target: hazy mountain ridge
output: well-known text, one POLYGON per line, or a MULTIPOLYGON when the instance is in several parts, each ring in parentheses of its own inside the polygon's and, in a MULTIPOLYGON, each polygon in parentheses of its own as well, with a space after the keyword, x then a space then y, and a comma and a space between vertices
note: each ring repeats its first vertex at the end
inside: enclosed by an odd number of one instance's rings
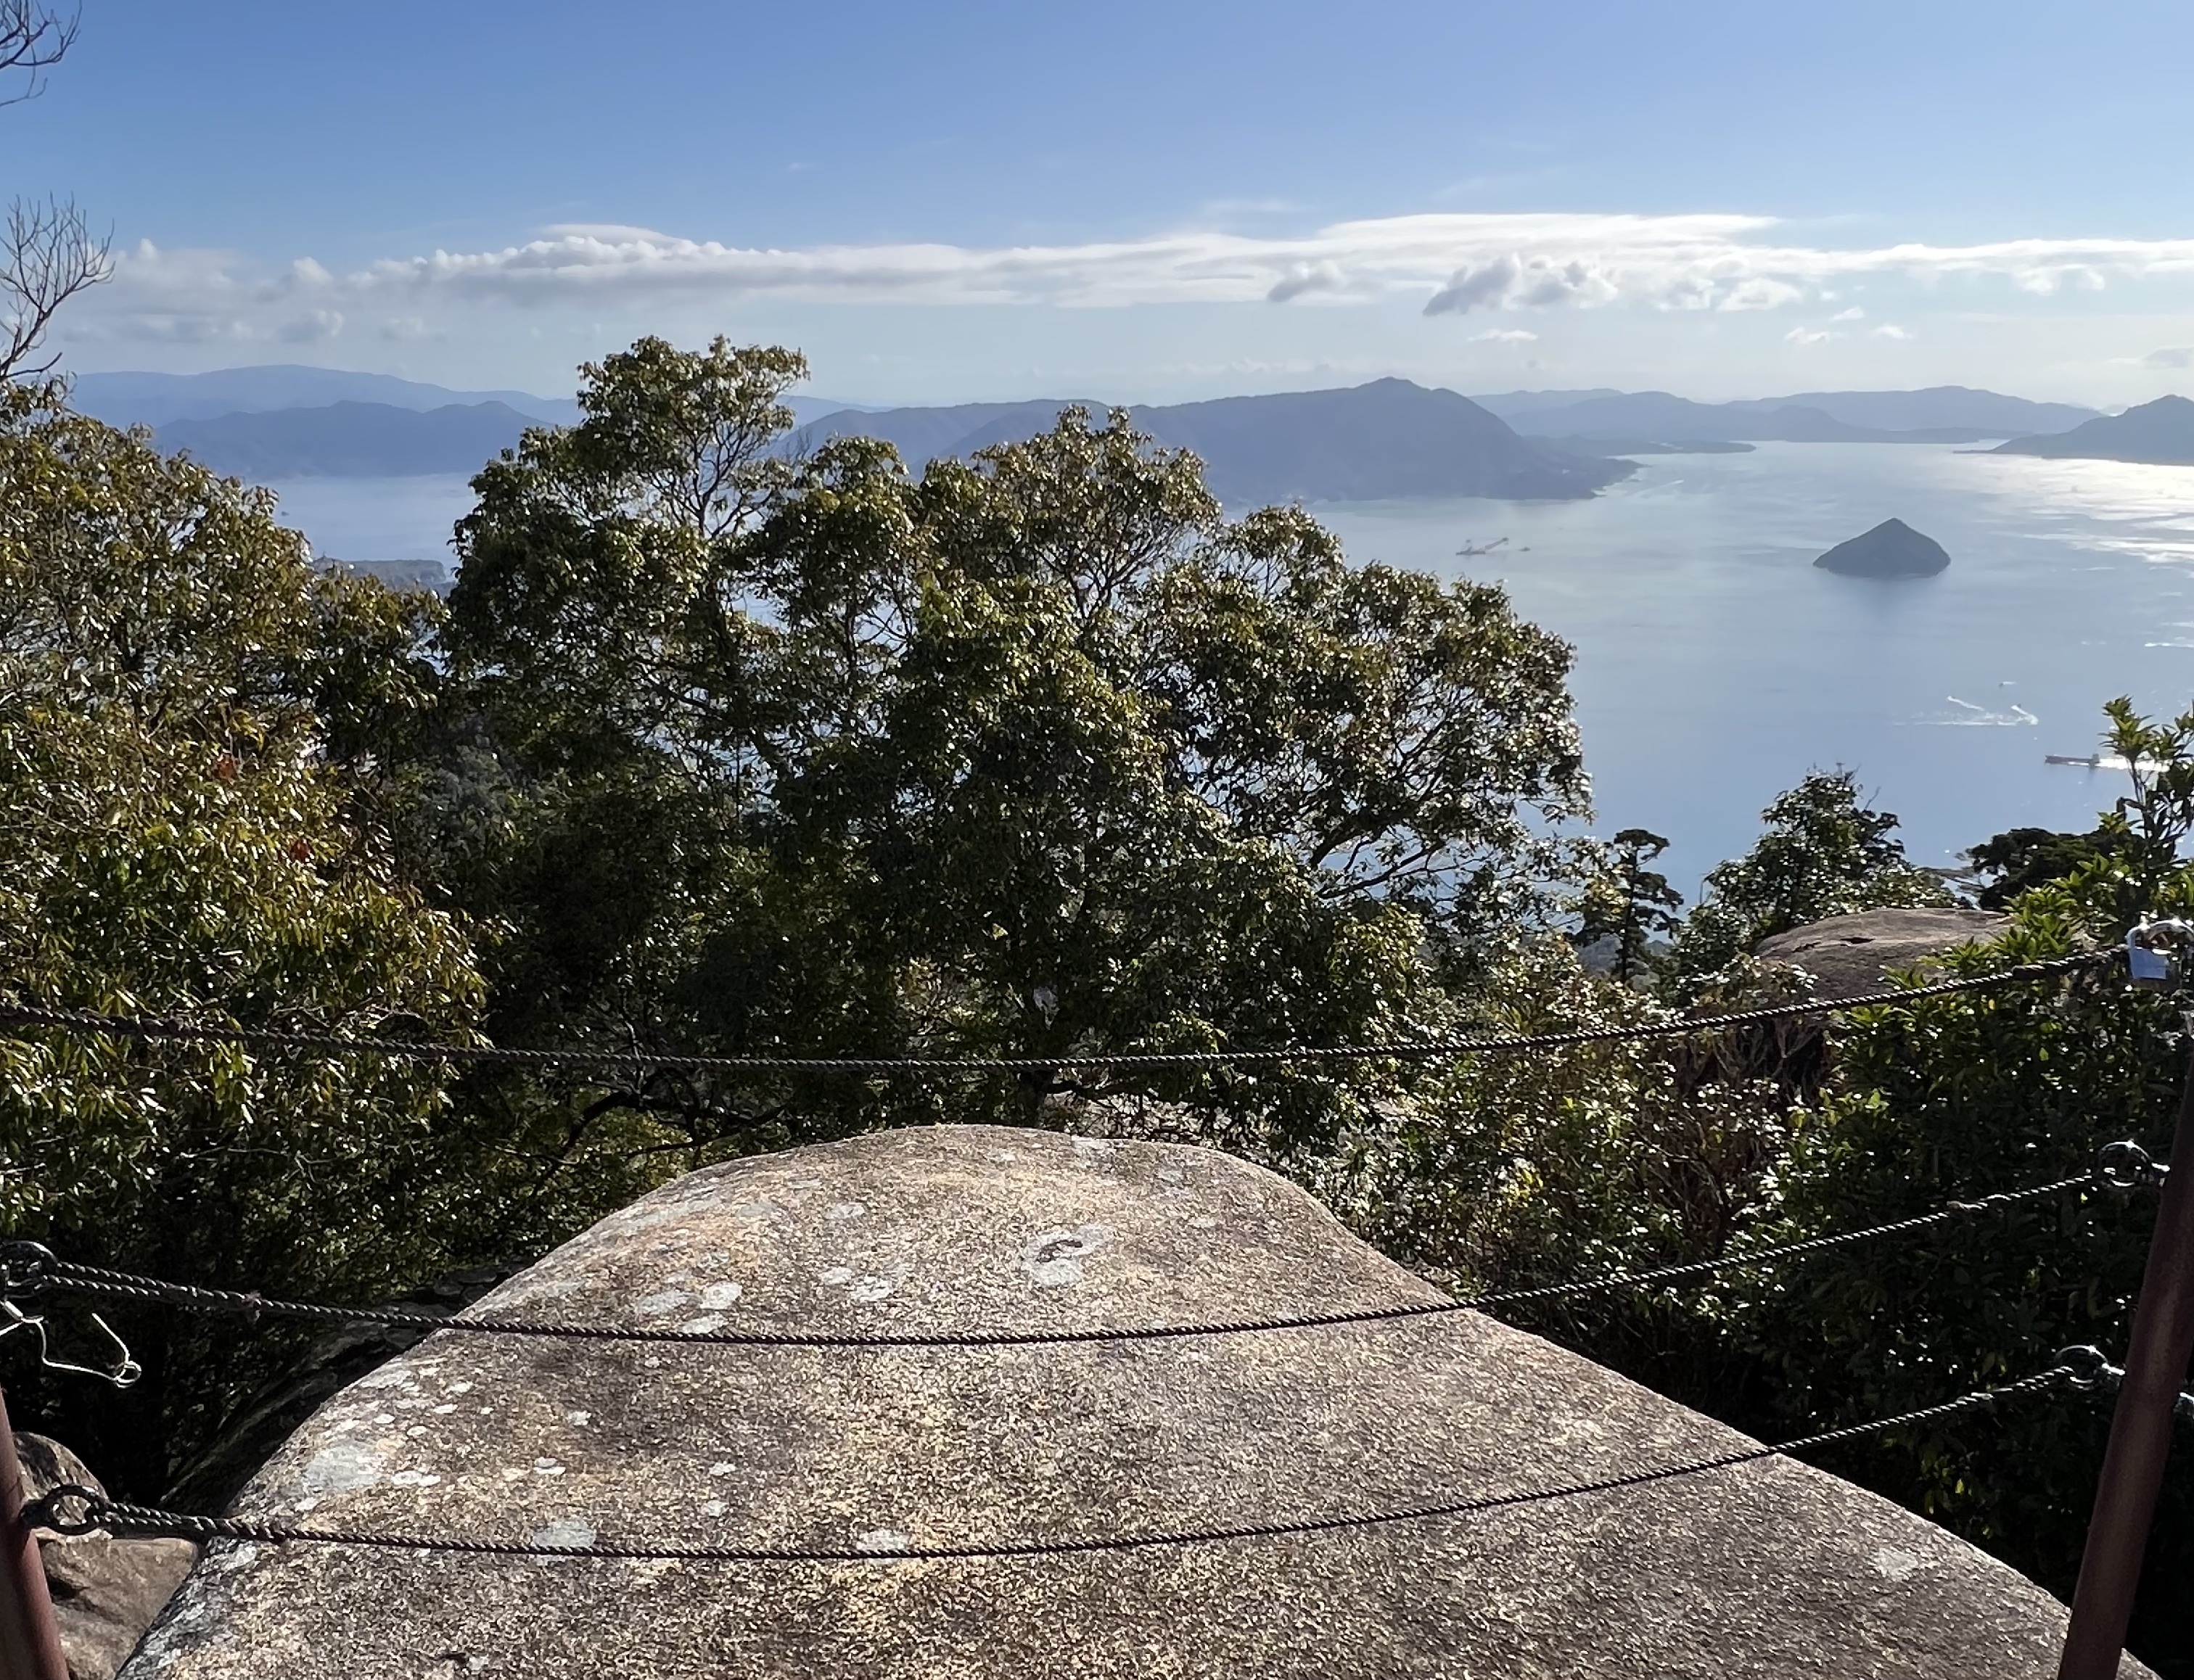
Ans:
POLYGON ((2099 416, 2061 433, 2017 438, 2001 444, 1993 453, 2065 459, 2076 458, 2099 459, 2143 464, 2194 464, 2194 400, 2173 394, 2114 416, 2099 416))
MULTIPOLYGON (((1293 501, 1353 501, 1433 496, 1484 496, 1511 500, 1559 500, 1588 496, 1635 470, 1629 462, 1580 455, 1520 435, 1503 421, 1460 394, 1390 378, 1353 387, 1220 398, 1192 404, 1130 408, 1133 423, 1166 446, 1193 450, 1204 462, 1210 488, 1229 505, 1293 501)), ((864 435, 891 441, 916 473, 939 456, 966 456, 984 446, 1022 440, 1049 427, 1069 401, 1047 401, 834 415, 801 429, 795 447, 811 448, 834 436, 864 435)), ((1084 402, 1094 417, 1106 412, 1104 404, 1084 402)))
MULTIPOLYGON (((86 373, 73 377, 72 402, 78 410, 118 426, 143 425, 161 428, 178 421, 215 419, 230 415, 327 407, 343 402, 370 404, 423 413, 446 407, 502 403, 535 423, 573 424, 582 417, 577 401, 513 390, 463 390, 385 375, 294 364, 268 364, 187 374, 144 372, 86 373)), ((786 399, 801 423, 854 406, 835 399, 801 396, 786 399)))
POLYGON ((576 402, 514 391, 465 391, 383 375, 290 364, 272 364, 189 374, 122 372, 82 374, 73 379, 72 404, 81 411, 117 425, 147 425, 158 430, 178 421, 213 420, 230 416, 319 408, 348 402, 424 413, 447 407, 502 404, 535 423, 570 424, 580 416, 576 402))
POLYGON ((1504 416, 1519 432, 1532 436, 1743 441, 1956 443, 2065 430, 2096 417, 2095 411, 2068 404, 2042 403, 1966 387, 1944 387, 1910 392, 1831 392, 1717 404, 1699 403, 1663 392, 1622 393, 1579 393, 1571 403, 1548 401, 1571 393, 1513 393, 1483 399, 1483 405, 1504 416))
POLYGON ((388 404, 343 401, 324 406, 227 414, 210 418, 179 420, 157 428, 155 438, 163 449, 185 451, 219 473, 256 479, 322 476, 371 477, 473 472, 516 442, 534 420, 501 401, 443 405, 423 412, 388 404))
MULTIPOLYGON (((2116 423, 2088 410, 1955 386, 1904 392, 1820 392, 1720 404, 1698 403, 1663 392, 1623 393, 1608 388, 1504 393, 1479 399, 1390 378, 1357 387, 1130 408, 1135 423, 1164 444, 1197 450, 1224 501, 1338 501, 1444 495, 1527 500, 1585 496, 1634 469, 1627 456, 1743 448, 1756 441, 1974 443, 2013 437, 2007 453, 2054 453, 2029 444, 2057 433, 2088 439, 2066 454, 2146 448, 2126 459, 2184 459, 2175 445, 2095 442, 2088 427, 2116 423)), ((126 373, 83 375, 76 383, 77 405, 117 423, 153 423, 164 447, 186 449, 220 470, 251 477, 390 476, 470 472, 517 440, 526 425, 575 421, 577 404, 514 392, 467 393, 388 376, 273 364, 193 375, 126 373)), ((830 436, 856 433, 891 441, 915 473, 934 459, 1034 436, 1073 399, 1056 398, 875 410, 797 396, 787 400, 801 423, 790 447, 811 448, 830 436)))

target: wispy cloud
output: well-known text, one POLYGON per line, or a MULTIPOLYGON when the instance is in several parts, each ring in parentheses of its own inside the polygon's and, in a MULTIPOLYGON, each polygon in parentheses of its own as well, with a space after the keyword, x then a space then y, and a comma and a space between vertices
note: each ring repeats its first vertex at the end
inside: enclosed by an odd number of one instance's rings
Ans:
POLYGON ((1527 329, 1513 328, 1489 330, 1473 335, 1468 341, 1473 343, 1528 343, 1538 341, 1539 335, 1527 329))
POLYGON ((2149 353, 2141 359, 2143 365, 2157 370, 2181 370, 2194 366, 2194 347, 2161 347, 2149 353))
POLYGON ((1725 215, 1646 215, 1520 214, 1424 214, 1341 222, 1295 238, 1192 230, 1132 240, 1002 248, 917 244, 755 249, 614 224, 560 225, 520 245, 388 258, 339 274, 308 257, 270 273, 234 253, 139 246, 119 257, 114 284, 83 310, 83 334, 177 341, 326 336, 351 321, 384 332, 391 321, 422 322, 439 308, 473 306, 617 309, 677 298, 715 303, 764 298, 942 306, 1002 304, 1097 308, 1148 304, 1337 304, 1415 297, 1429 317, 1621 306, 1668 311, 1769 311, 1831 300, 1835 284, 1870 276, 1933 284, 1963 277, 1997 280, 2036 295, 2099 289, 2128 278, 2194 275, 2194 240, 2030 239, 1957 246, 1914 244, 1852 249, 1777 242, 1772 218, 1725 215))

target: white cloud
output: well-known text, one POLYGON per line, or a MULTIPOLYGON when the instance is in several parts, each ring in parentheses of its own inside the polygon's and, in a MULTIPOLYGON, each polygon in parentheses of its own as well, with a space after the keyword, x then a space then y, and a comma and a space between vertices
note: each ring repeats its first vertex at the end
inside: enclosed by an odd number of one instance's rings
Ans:
POLYGON ((115 280, 81 304, 82 336, 250 341, 341 330, 337 315, 385 335, 400 320, 441 329, 444 310, 515 307, 583 310, 592 318, 677 301, 713 307, 763 299, 943 306, 999 304, 1078 307, 1249 302, 1345 304, 1416 297, 1428 316, 1546 308, 1769 311, 1830 300, 1835 285, 1859 278, 1932 284, 1959 279, 2007 283, 2040 296, 2104 287, 2135 278, 2194 277, 2194 240, 2027 239, 1960 246, 1828 247, 1777 243, 1772 218, 1726 215, 1630 215, 1519 213, 1416 215, 1341 222, 1295 237, 1258 237, 1207 229, 1082 244, 986 248, 933 244, 747 248, 614 224, 560 225, 520 245, 389 258, 340 274, 305 256, 272 273, 233 252, 137 247, 118 258, 115 280))
POLYGON ((305 312, 284 320, 276 334, 282 341, 292 343, 315 343, 336 337, 342 332, 345 318, 340 311, 320 309, 305 312))
POLYGON ((1829 341, 1835 335, 1824 330, 1795 327, 1785 334, 1785 341, 1801 346, 1816 344, 1829 341))
POLYGON ((1908 341, 1911 336, 1910 331, 1901 326, 1891 324, 1885 324, 1872 329, 1872 335, 1880 339, 1895 341, 1908 341))
POLYGON ((1538 341, 1539 334, 1525 329, 1499 329, 1483 331, 1472 335, 1467 341, 1473 343, 1527 343, 1538 341))
POLYGON ((2152 351, 2140 360, 2145 366, 2158 370, 2179 370, 2194 366, 2194 347, 2161 347, 2152 351))
POLYGON ((1618 292, 1605 275, 1577 258, 1563 262, 1547 255, 1508 253, 1477 265, 1466 264, 1456 269, 1424 305, 1423 314, 1467 313, 1477 308, 1544 307, 1572 302, 1588 305, 1611 301, 1618 292))
POLYGON ((1858 321, 1865 318, 1865 310, 1858 306, 1850 306, 1829 318, 1832 323, 1841 323, 1858 321))
POLYGON ((1738 282, 1720 297, 1717 307, 1726 311, 1773 310, 1803 300, 1806 293, 1800 287, 1783 280, 1765 276, 1753 276, 1738 282))

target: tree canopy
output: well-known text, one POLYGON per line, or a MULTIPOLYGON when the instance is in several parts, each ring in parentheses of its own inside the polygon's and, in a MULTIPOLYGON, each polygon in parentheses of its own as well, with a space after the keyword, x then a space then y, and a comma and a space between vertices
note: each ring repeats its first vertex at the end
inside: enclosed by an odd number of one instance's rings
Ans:
MULTIPOLYGON (((66 410, 55 388, 0 393, 0 997, 36 1004, 315 1029, 738 1055, 1024 1057, 1055 1071, 1025 1079, 564 1075, 276 1054, 14 1029, 0 1039, 0 1228, 101 1261, 204 1282, 357 1298, 457 1264, 532 1253, 675 1173, 728 1155, 912 1121, 1010 1118, 1216 1140, 1292 1173, 1387 1252, 1444 1282, 1523 1287, 1815 1236, 2079 1170, 2105 1134, 2161 1138, 2188 1037, 2168 1004, 2097 978, 1933 1001, 1817 1030, 1575 1044, 1552 1054, 1109 1077, 1059 1069, 1067 1058, 1664 1023, 1709 992, 1742 996, 1759 939, 1855 909, 1951 902, 1845 772, 1815 772, 1769 806, 1757 846, 1712 871, 1688 917, 1646 829, 1572 844, 1587 794, 1559 640, 1518 619, 1500 589, 1353 559, 1301 508, 1223 509, 1191 456, 1159 448, 1115 411, 910 475, 887 444, 852 438, 801 450, 783 398, 806 370, 791 351, 644 341, 583 370, 579 424, 535 430, 478 476, 448 605, 319 572, 268 497, 66 410), (1577 959, 1596 937, 1615 951, 1605 981, 1577 959)), ((2132 1209, 2042 1208, 1662 1293, 1542 1303, 1533 1326, 1758 1433, 1858 1419, 2026 1372, 2065 1341, 2121 1342, 2144 1231, 2132 1209)), ((2100 944, 2194 901, 2194 715, 2157 724, 2109 708, 2132 790, 2087 836, 2012 831, 1973 854, 2010 932, 1946 959, 1959 972, 2100 944)), ((2039 1412, 1981 1440, 1919 1432, 1852 1454, 1843 1466, 2064 1585, 2101 1425, 2039 1412)), ((153 1314, 123 1325, 152 1372, 139 1399, 78 1408, 70 1433, 127 1490, 155 1496, 266 1367, 153 1314)), ((2194 1638, 2168 1589, 2194 1531, 2187 1477, 2168 1494, 2140 1639, 2163 1651, 2194 1638)))
MULTIPOLYGON (((313 571, 300 537, 274 522, 272 499, 54 405, 58 392, 14 387, 0 393, 0 995, 20 1004, 370 1034, 393 1016, 462 1035, 481 1006, 481 985, 464 931, 397 879, 389 848, 363 819, 367 767, 344 756, 429 697, 422 605, 313 571)), ((216 1282, 346 1291, 384 1287, 415 1268, 438 1204, 466 1193, 449 1167, 448 1115, 434 1069, 255 1057, 231 1049, 12 1029, 0 1039, 0 1224, 95 1264, 135 1265, 216 1282)), ((164 1329, 152 1324, 144 1346, 157 1408, 164 1329)))
MULTIPOLYGON (((848 439, 796 456, 781 394, 805 370, 790 352, 641 342, 586 372, 577 427, 537 433, 480 476, 444 640, 460 708, 444 740, 473 744, 472 770, 421 841, 466 909, 510 931, 489 955, 502 1031, 611 1034, 744 1053, 1046 1055, 1387 1035, 1438 1023, 1449 1006, 1441 977, 1482 966, 1542 909, 1550 828, 1584 807, 1562 643, 1516 618, 1499 589, 1347 561, 1329 534, 1297 509, 1222 513, 1191 455, 1157 449, 1126 419, 1067 412, 1051 433, 908 476, 887 445, 848 439)), ((899 1112, 970 1112, 996 1095, 840 1089, 805 1092, 796 1106, 811 1128, 867 1123, 887 1096, 899 1112)), ((785 1092, 685 1093, 686 1118, 784 1134, 785 1092)), ((1285 1122, 1315 1127, 1315 1092, 1285 1122)))
POLYGON ((1895 834, 1898 817, 1864 805, 1851 771, 1812 771, 1761 812, 1765 831, 1749 854, 1717 865, 1705 878, 1701 900, 1680 932, 1671 960, 1679 983, 1691 989, 1708 983, 1768 937, 1831 916, 1881 908, 1948 906, 1956 901, 1938 876, 1910 865, 1895 834))

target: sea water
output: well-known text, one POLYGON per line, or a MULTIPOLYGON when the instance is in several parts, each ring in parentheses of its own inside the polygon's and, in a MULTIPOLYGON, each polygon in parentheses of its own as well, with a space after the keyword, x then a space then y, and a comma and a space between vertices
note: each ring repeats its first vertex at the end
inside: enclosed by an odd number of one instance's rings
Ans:
POLYGON ((2128 788, 2125 773, 2045 763, 2096 752, 2105 700, 2126 694, 2145 710, 2175 714, 2194 702, 2194 468, 1998 456, 1933 445, 1761 444, 1752 454, 1646 457, 1636 476, 1588 502, 1528 505, 1461 501, 1323 506, 1315 511, 1343 538, 1352 556, 1505 583, 1519 612, 1573 644, 1572 685, 1600 833, 1645 826, 1674 841, 1664 865, 1681 884, 1753 843, 1761 807, 1812 768, 1849 768, 1881 806, 1898 813, 1914 862, 1951 865, 1966 848, 2013 825, 2084 829, 2128 788), (1952 565, 1932 579, 1875 580, 1835 576, 1812 565, 1828 548, 1893 516, 1943 543, 1952 565), (1493 553, 1463 558, 1458 549, 1498 543, 1493 553))
MULTIPOLYGON (((1751 454, 1646 457, 1637 475, 1589 501, 1536 505, 1466 500, 1323 505, 1313 511, 1342 536, 1353 557, 1503 582, 1520 611, 1575 646, 1572 689, 1594 794, 1595 833, 1642 825, 1672 839, 1665 865, 1681 885, 1753 843, 1761 806, 1812 768, 1848 767, 1880 805, 1898 813, 1914 861, 1948 865, 1967 847, 2013 825, 2083 828, 2127 788, 2125 773, 2044 763, 2096 750, 2104 700, 2124 693, 2148 711, 2176 713, 2194 702, 2194 469, 1998 456, 1933 445, 1762 444, 1751 454), (1882 581, 1832 576, 1811 564, 1825 549, 1893 516, 1943 543, 1953 565, 1935 578, 1882 581), (1463 558, 1458 549, 1498 543, 1490 553, 1463 558)), ((356 559, 447 557, 450 525, 470 503, 463 478, 300 480, 279 485, 284 513, 325 553, 356 559)))

